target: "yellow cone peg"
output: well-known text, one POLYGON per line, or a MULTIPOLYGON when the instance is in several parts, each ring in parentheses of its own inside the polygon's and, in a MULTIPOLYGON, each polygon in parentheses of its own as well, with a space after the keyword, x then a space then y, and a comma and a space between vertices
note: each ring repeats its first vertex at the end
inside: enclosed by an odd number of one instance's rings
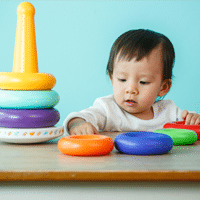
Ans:
POLYGON ((17 25, 15 43, 14 57, 13 64, 13 68, 12 72, 0 72, 0 89, 15 90, 50 90, 56 85, 56 80, 54 76, 48 73, 39 73, 38 71, 37 50, 36 46, 35 27, 34 21, 35 9, 31 3, 27 2, 23 2, 18 6, 17 11, 17 25))
POLYGON ((24 2, 19 5, 17 9, 17 13, 18 17, 17 22, 17 27, 15 45, 14 59, 13 66, 13 72, 32 73, 38 73, 38 64, 37 59, 36 40, 35 33, 34 18, 35 10, 32 4, 28 3, 29 2, 24 2))

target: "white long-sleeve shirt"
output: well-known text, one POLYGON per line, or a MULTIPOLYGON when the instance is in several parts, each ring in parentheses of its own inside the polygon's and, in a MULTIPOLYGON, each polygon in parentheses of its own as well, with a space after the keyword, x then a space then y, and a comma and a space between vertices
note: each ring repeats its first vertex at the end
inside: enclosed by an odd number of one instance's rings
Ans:
POLYGON ((172 100, 162 100, 157 102, 153 104, 154 118, 150 120, 143 120, 136 117, 127 112, 118 106, 114 99, 113 95, 103 97, 97 98, 92 106, 79 112, 73 112, 67 116, 67 117, 64 121, 63 125, 64 125, 66 132, 67 130, 67 125, 69 121, 73 118, 78 117, 82 118, 91 123, 98 131, 102 130, 103 131, 125 131, 123 132, 132 131, 154 131, 163 128, 163 124, 174 121, 179 121, 183 120, 181 116, 182 114, 182 110, 176 106, 172 100))

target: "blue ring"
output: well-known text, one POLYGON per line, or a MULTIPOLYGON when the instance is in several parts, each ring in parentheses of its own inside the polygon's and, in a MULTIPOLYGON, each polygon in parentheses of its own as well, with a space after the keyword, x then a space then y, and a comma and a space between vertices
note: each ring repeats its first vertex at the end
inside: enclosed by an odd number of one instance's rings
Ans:
POLYGON ((5 90, 0 90, 0 108, 13 109, 37 109, 52 108, 58 103, 60 98, 57 92, 52 90, 38 91, 25 91, 5 90))
POLYGON ((167 135, 158 133, 148 132, 128 132, 130 133, 126 133, 120 134, 114 139, 115 147, 120 153, 135 155, 154 155, 163 154, 168 152, 172 149, 173 145, 173 141, 171 137, 167 135))

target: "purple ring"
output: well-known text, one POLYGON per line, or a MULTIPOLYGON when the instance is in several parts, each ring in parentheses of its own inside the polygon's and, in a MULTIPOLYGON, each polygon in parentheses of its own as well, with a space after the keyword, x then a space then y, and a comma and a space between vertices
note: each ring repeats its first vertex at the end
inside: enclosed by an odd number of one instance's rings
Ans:
POLYGON ((0 109, 0 127, 11 128, 35 128, 50 127, 55 125, 60 119, 60 115, 58 111, 56 109, 52 108, 53 109, 33 109, 29 110, 19 109, 0 109))

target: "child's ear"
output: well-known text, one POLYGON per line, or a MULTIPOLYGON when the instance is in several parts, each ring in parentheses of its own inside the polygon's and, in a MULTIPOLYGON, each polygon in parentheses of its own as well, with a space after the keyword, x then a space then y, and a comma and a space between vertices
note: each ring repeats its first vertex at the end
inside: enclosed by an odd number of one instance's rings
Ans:
POLYGON ((169 91, 171 87, 172 83, 171 79, 165 79, 162 83, 160 92, 158 94, 159 97, 161 97, 167 94, 169 91))

